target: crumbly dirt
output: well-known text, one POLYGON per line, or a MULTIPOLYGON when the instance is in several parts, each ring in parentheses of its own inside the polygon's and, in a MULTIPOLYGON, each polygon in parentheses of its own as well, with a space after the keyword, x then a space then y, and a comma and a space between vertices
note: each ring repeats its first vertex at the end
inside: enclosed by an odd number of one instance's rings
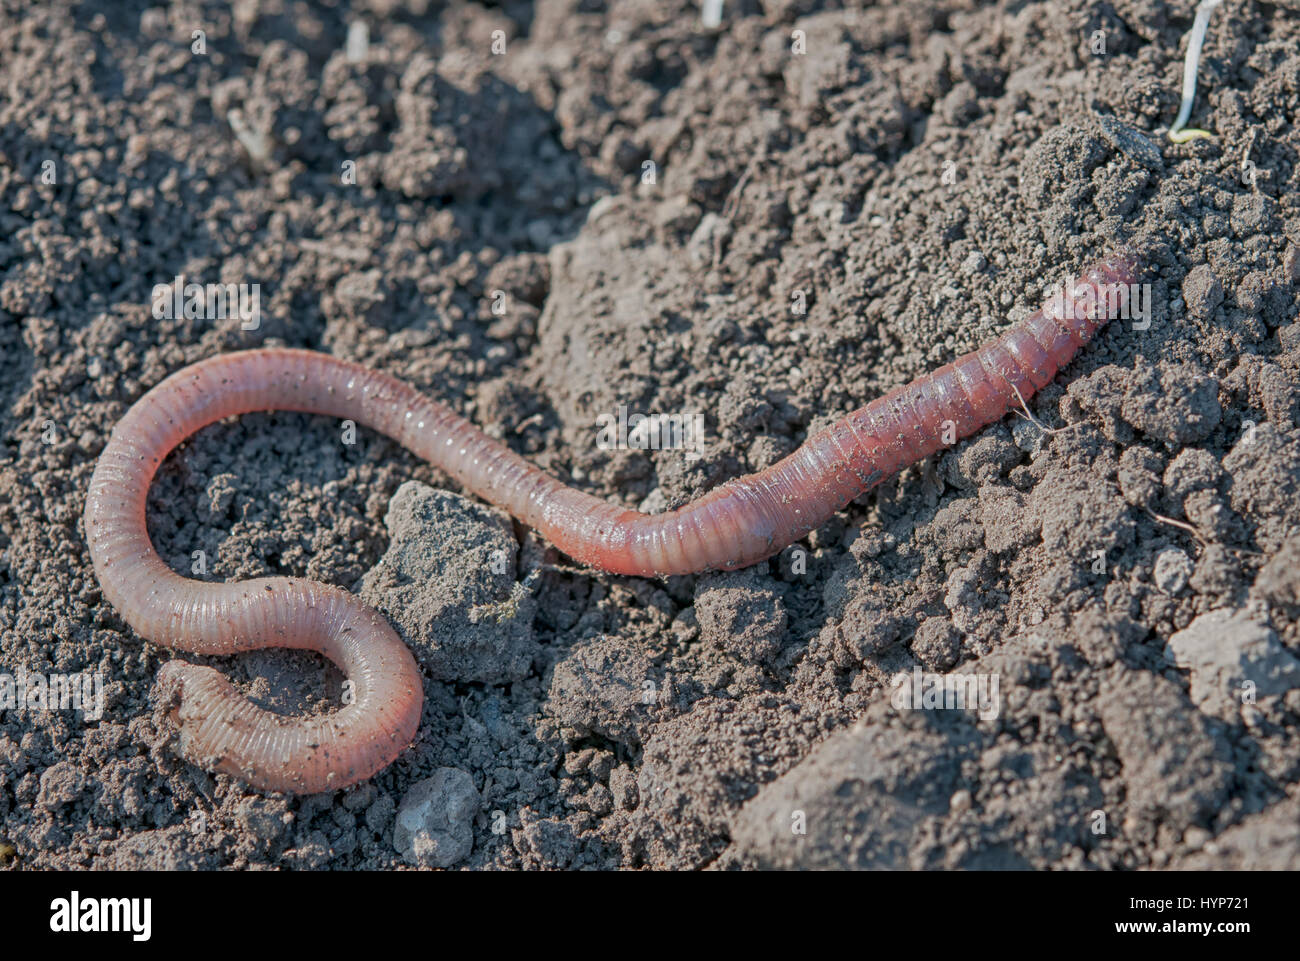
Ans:
MULTIPOLYGON (((1216 135, 1175 146, 1163 133, 1177 111, 1191 2, 906 0, 858 10, 803 0, 727 0, 718 29, 685 0, 545 0, 485 5, 432 0, 87 2, 0 0, 0 674, 101 672, 107 701, 102 719, 62 710, 0 710, 0 866, 113 868, 681 868, 777 866, 1117 868, 1299 866, 1300 328, 1300 12, 1294 3, 1225 3, 1211 22, 1193 123, 1216 135), (1142 252, 1151 289, 1150 326, 1116 321, 1030 405, 1038 423, 1011 416, 853 503, 794 549, 744 572, 653 581, 581 571, 531 534, 455 497, 449 479, 374 433, 343 444, 337 422, 285 413, 251 415, 204 430, 167 460, 152 490, 148 521, 158 551, 182 573, 203 550, 209 579, 296 574, 368 593, 422 652, 427 700, 416 744, 383 774, 351 790, 313 797, 264 796, 178 760, 153 682, 170 653, 138 637, 100 597, 79 525, 91 471, 115 421, 144 391, 187 362, 261 343, 311 347, 390 371, 440 398, 570 484, 626 505, 661 511, 777 460, 834 418, 977 345, 1040 305, 1046 287, 1123 240, 1142 252), (600 449, 595 419, 624 405, 635 413, 702 412, 706 439, 699 453, 600 449), (153 317, 150 291, 180 274, 193 281, 260 284, 263 322, 153 317), (893 677, 914 670, 997 676, 1002 700, 996 716, 897 707, 893 677), (515 538, 518 554, 492 571, 473 554, 515 538), (352 20, 370 27, 361 58, 344 53, 352 20), (449 641, 436 613, 468 626, 449 641)), ((337 705, 342 678, 318 658, 272 651, 215 662, 260 703, 292 713, 337 705)))

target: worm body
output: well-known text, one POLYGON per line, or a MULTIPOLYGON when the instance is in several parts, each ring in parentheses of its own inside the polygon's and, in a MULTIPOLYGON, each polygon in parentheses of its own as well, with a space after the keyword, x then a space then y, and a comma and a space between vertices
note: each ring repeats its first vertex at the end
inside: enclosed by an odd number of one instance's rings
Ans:
POLYGON ((311 793, 349 786, 385 768, 412 741, 422 709, 422 680, 413 658, 383 617, 343 590, 296 578, 265 578, 225 585, 195 581, 172 572, 151 547, 145 520, 146 495, 156 470, 171 449, 202 427, 229 416, 274 408, 349 418, 389 435, 484 499, 503 508, 578 561, 614 573, 646 576, 738 568, 760 561, 803 537, 856 497, 909 464, 993 422, 1046 385, 1116 311, 1115 289, 1135 283, 1137 258, 1126 251, 1088 269, 1068 293, 986 345, 870 403, 808 439, 799 449, 767 470, 730 481, 690 504, 660 515, 646 515, 607 503, 550 477, 445 407, 386 374, 309 350, 268 348, 216 356, 182 369, 146 393, 118 423, 95 468, 86 505, 85 530, 103 595, 141 636, 181 652, 221 655, 270 646, 312 649, 332 659, 353 683, 355 698, 333 714, 304 718, 284 717, 255 707, 216 670, 173 660, 160 673, 185 756, 199 765, 236 776, 261 789, 311 793))

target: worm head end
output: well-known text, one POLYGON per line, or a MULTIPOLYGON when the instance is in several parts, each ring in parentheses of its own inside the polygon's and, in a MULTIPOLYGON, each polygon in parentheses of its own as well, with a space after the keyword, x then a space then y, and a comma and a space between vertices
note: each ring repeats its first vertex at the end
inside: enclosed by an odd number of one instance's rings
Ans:
POLYGON ((1104 283, 1126 284, 1136 283, 1143 270, 1142 259, 1135 247, 1125 244, 1114 249, 1096 268, 1100 278, 1104 283))

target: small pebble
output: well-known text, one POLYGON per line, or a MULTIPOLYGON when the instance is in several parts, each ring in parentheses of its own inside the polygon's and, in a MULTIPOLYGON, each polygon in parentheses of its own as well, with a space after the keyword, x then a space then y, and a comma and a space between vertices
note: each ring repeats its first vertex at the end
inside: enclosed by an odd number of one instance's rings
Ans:
POLYGON ((1194 571, 1194 564, 1185 552, 1177 548, 1168 548, 1158 553, 1154 566, 1153 579, 1158 589, 1168 596, 1175 596, 1183 591, 1194 571))
POLYGON ((469 774, 459 769, 444 767, 438 769, 432 777, 416 783, 409 789, 397 813, 393 839, 394 847, 408 863, 420 866, 446 868, 468 857, 473 847, 472 823, 480 804, 480 798, 469 774))
POLYGON ((1195 317, 1206 318, 1219 306, 1223 303, 1224 295, 1222 284, 1208 265, 1198 265, 1189 272, 1183 282, 1182 293, 1189 312, 1195 317))

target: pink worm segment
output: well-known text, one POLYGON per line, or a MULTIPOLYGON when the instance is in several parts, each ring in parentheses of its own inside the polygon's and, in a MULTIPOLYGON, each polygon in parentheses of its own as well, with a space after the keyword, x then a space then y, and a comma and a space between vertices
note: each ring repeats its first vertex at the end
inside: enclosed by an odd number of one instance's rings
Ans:
POLYGON ((182 754, 196 763, 243 779, 258 789, 312 793, 345 787, 368 778, 394 760, 414 738, 423 705, 422 679, 413 658, 384 617, 340 589, 297 578, 272 577, 228 584, 193 581, 172 572, 151 547, 145 520, 146 496, 154 474, 169 451, 203 426, 233 415, 275 408, 350 418, 386 434, 453 477, 462 487, 503 508, 579 561, 613 573, 649 576, 743 567, 768 557, 809 533, 847 503, 902 468, 943 448, 944 422, 961 438, 998 419, 1042 388, 1116 311, 1115 289, 1136 282, 1138 259, 1127 250, 1088 269, 1060 304, 1051 304, 981 348, 879 398, 808 439, 797 451, 761 473, 734 479, 680 509, 650 516, 604 502, 550 477, 459 416, 390 376, 321 353, 272 347, 217 356, 177 371, 138 400, 115 428, 93 475, 85 512, 86 537, 104 596, 142 637, 179 651, 219 656, 269 646, 315 650, 331 659, 355 685, 355 700, 330 715, 294 719, 258 709, 214 669, 171 660, 160 671, 160 683, 173 694, 171 713, 179 728, 182 754))

